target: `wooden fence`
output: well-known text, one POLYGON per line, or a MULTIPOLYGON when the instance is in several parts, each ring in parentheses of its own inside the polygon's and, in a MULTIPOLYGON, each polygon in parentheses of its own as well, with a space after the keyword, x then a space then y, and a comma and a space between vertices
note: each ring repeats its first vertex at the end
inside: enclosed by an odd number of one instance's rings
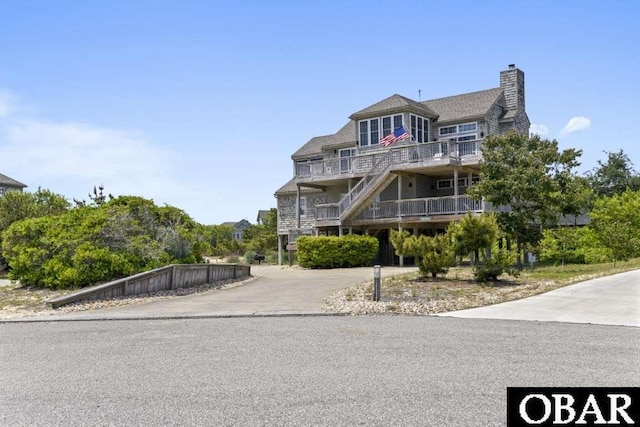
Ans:
POLYGON ((192 287, 204 284, 213 284, 238 280, 242 280, 250 276, 250 266, 234 264, 178 264, 163 267, 81 290, 77 292, 47 301, 53 309, 70 303, 89 300, 104 299, 150 293, 192 287))

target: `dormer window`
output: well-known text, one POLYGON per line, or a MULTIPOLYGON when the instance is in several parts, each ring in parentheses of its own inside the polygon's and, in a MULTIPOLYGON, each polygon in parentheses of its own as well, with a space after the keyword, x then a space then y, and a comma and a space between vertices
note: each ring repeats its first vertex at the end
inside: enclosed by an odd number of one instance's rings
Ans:
POLYGON ((378 117, 359 121, 359 146, 361 147, 374 146, 379 145, 379 141, 403 125, 402 113, 397 115, 378 117))
POLYGON ((411 125, 411 134, 414 141, 420 143, 425 143, 429 141, 429 119, 418 116, 412 114, 410 115, 411 125))

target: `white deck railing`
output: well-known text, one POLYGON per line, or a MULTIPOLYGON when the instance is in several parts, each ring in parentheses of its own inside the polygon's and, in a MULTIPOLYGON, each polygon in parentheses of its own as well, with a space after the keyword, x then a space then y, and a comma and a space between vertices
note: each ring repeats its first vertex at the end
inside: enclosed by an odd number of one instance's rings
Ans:
MULTIPOLYGON (((365 208, 355 219, 362 220, 416 216, 423 216, 457 214, 463 214, 467 212, 483 212, 485 208, 483 201, 476 201, 470 197, 464 195, 462 196, 451 196, 411 199, 377 202, 365 208)), ((335 204, 317 205, 317 220, 334 220, 339 219, 339 210, 335 204)))
POLYGON ((367 172, 390 152, 394 164, 400 164, 431 159, 435 161, 444 158, 460 158, 479 155, 481 148, 481 140, 461 142, 437 142, 418 144, 412 144, 390 149, 389 151, 358 155, 350 157, 328 159, 296 164, 296 177, 313 177, 330 176, 344 174, 358 174, 367 172))

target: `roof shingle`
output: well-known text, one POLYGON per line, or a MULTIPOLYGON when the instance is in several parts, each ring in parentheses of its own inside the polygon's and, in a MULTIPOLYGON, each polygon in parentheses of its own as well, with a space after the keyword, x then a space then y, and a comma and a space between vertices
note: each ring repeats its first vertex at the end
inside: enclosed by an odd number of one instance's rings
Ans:
POLYGON ((383 114, 394 111, 410 110, 416 112, 420 112, 424 115, 431 118, 436 118, 438 114, 425 105, 400 95, 395 94, 381 101, 355 113, 350 116, 354 119, 383 114))
POLYGON ((503 92, 503 88, 495 88, 486 90, 431 100, 421 102, 439 115, 438 120, 439 123, 461 120, 468 118, 484 116, 498 99, 503 92))
POLYGON ((0 184, 15 187, 23 188, 27 187, 26 185, 7 176, 2 174, 0 174, 0 184))

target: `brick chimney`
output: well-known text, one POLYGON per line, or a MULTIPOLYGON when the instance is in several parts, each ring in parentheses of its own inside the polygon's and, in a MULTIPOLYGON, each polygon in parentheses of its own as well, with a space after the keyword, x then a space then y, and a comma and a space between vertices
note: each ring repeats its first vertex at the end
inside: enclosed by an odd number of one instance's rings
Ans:
POLYGON ((500 72, 500 86, 504 91, 507 109, 510 110, 514 110, 525 111, 525 93, 524 72, 516 68, 515 64, 510 64, 506 70, 500 72))

